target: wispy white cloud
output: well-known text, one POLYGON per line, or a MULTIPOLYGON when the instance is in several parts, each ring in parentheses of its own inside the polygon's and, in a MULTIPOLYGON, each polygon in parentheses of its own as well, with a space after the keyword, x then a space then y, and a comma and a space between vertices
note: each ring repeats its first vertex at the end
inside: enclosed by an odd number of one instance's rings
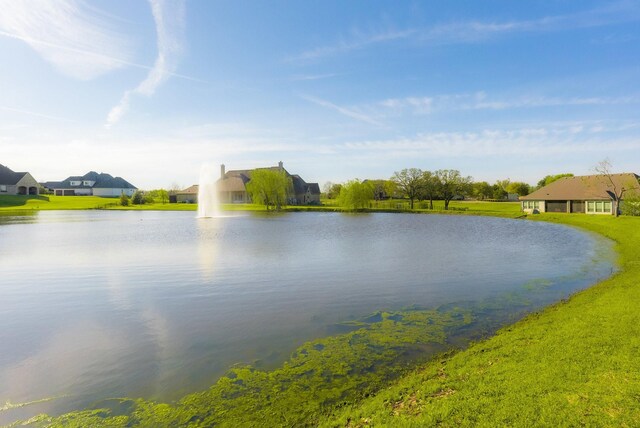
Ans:
POLYGON ((451 94, 432 96, 413 96, 401 98, 389 98, 373 104, 361 105, 359 109, 370 113, 375 118, 407 114, 422 115, 440 112, 471 110, 501 110, 566 106, 594 106, 640 104, 640 95, 632 95, 613 97, 568 97, 536 95, 537 96, 526 95, 507 97, 493 97, 482 91, 473 93, 451 94))
POLYGON ((150 96, 154 94, 158 87, 164 83, 176 70, 179 57, 182 51, 183 36, 185 24, 184 20, 185 10, 184 1, 178 0, 171 2, 164 0, 149 0, 156 27, 158 54, 155 61, 146 78, 135 88, 124 93, 119 103, 111 109, 107 117, 106 127, 110 127, 119 121, 129 108, 131 96, 135 94, 150 96))
POLYGON ((316 60, 316 59, 360 49, 373 45, 397 40, 406 39, 416 33, 417 30, 409 29, 407 30, 397 31, 389 30, 381 32, 369 34, 363 34, 357 31, 347 39, 342 39, 335 44, 314 48, 296 55, 287 58, 287 61, 296 62, 301 61, 303 62, 316 60))
POLYGON ((310 81, 326 79, 331 78, 342 75, 338 73, 327 73, 325 74, 301 75, 298 75, 294 76, 289 80, 296 81, 310 81))
POLYGON ((484 21, 468 21, 440 24, 424 28, 411 28, 399 30, 387 30, 365 33, 356 31, 348 37, 342 38, 336 43, 310 49, 288 58, 291 62, 306 62, 386 43, 407 40, 423 45, 443 45, 481 42, 500 36, 504 36, 517 33, 553 32, 583 28, 600 27, 625 22, 634 22, 640 20, 640 3, 629 1, 618 1, 607 6, 565 15, 548 16, 530 20, 517 20, 500 22, 484 21))
POLYGON ((545 157, 551 155, 598 153, 607 153, 640 150, 640 140, 631 135, 615 135, 615 132, 601 136, 593 131, 593 126, 589 127, 578 123, 567 123, 546 127, 509 129, 488 129, 472 132, 449 132, 419 133, 412 137, 391 139, 346 142, 341 146, 344 151, 366 153, 373 157, 400 158, 410 159, 414 157, 425 158, 484 158, 498 156, 530 156, 545 157))
POLYGON ((23 115, 35 117, 48 119, 56 121, 69 122, 77 122, 74 120, 70 119, 52 115, 45 114, 37 112, 22 109, 18 109, 6 106, 0 106, 0 110, 2 110, 23 115))
POLYGON ((51 63, 64 74, 80 79, 87 80, 129 64, 132 52, 129 42, 116 31, 113 19, 105 20, 106 15, 102 14, 78 0, 22 0, 18 1, 0 0, 0 35, 20 40, 26 43, 46 60, 51 63))
POLYGON ((365 122, 374 125, 379 126, 383 126, 382 123, 365 114, 355 110, 337 105, 329 101, 306 95, 300 95, 301 98, 305 100, 318 105, 338 112, 343 115, 359 121, 365 122))

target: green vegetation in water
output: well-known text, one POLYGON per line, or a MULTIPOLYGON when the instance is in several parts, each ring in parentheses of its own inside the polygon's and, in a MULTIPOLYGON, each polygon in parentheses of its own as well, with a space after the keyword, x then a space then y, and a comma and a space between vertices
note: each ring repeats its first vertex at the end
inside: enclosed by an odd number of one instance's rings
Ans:
MULTIPOLYGON (((73 412, 56 417, 40 415, 27 422, 32 425, 49 427, 97 425, 105 426, 284 426, 317 425, 325 418, 376 393, 391 382, 438 354, 468 345, 470 340, 481 340, 493 334, 499 326, 517 320, 536 305, 536 296, 548 287, 525 287, 481 301, 445 305, 432 311, 418 308, 396 312, 377 312, 361 320, 340 323, 336 326, 349 332, 308 342, 297 349, 283 366, 272 371, 263 371, 251 366, 234 367, 207 391, 190 394, 174 404, 157 403, 141 399, 115 399, 102 401, 95 409, 73 412), (504 313, 507 306, 511 312, 504 313)), ((544 281, 531 281, 536 284, 544 281)))
POLYGON ((157 403, 141 399, 108 400, 103 408, 73 412, 56 417, 41 415, 27 421, 29 425, 55 427, 107 426, 111 427, 146 426, 293 426, 318 423, 322 414, 333 411, 336 407, 357 401, 373 393, 415 365, 415 355, 429 356, 448 349, 447 338, 454 330, 472 322, 471 312, 458 308, 449 308, 445 310, 415 310, 399 312, 378 312, 361 321, 344 323, 342 327, 354 330, 347 333, 307 342, 296 350, 282 367, 272 371, 262 371, 250 366, 233 368, 207 391, 190 394, 174 404, 157 403))

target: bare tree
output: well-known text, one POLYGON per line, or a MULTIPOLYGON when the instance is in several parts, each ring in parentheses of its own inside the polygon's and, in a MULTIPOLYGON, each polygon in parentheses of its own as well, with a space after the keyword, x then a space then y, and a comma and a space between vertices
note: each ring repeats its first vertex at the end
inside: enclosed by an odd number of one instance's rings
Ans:
POLYGON ((608 187, 607 193, 612 201, 614 214, 617 218, 619 215, 619 206, 624 194, 629 189, 624 183, 616 182, 614 175, 612 172, 612 165, 609 159, 604 159, 597 164, 594 168, 595 172, 600 175, 603 182, 608 187))

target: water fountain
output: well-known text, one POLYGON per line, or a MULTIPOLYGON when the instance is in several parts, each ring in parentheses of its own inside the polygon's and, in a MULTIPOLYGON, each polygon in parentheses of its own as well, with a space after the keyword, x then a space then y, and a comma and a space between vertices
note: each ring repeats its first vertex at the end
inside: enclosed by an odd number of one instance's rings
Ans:
POLYGON ((217 178, 214 168, 212 168, 212 164, 203 164, 200 171, 198 195, 198 218, 203 218, 216 217, 220 216, 220 212, 218 200, 218 193, 216 184, 217 178))

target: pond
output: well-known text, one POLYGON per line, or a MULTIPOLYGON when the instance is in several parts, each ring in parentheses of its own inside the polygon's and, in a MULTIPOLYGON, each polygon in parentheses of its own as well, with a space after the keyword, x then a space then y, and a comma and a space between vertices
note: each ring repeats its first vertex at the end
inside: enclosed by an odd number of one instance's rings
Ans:
POLYGON ((0 217, 0 403, 8 403, 0 412, 0 425, 44 412, 54 414, 85 407, 104 398, 130 396, 172 401, 190 392, 206 389, 235 364, 252 364, 265 369, 277 367, 303 342, 337 333, 342 322, 361 319, 379 310, 395 311, 410 308, 435 308, 452 303, 479 307, 486 302, 500 302, 499 317, 493 310, 491 330, 522 315, 524 299, 527 312, 559 300, 613 273, 612 242, 563 226, 527 221, 467 216, 392 214, 349 215, 332 213, 293 213, 281 215, 246 215, 197 220, 192 212, 66 211, 0 217))

